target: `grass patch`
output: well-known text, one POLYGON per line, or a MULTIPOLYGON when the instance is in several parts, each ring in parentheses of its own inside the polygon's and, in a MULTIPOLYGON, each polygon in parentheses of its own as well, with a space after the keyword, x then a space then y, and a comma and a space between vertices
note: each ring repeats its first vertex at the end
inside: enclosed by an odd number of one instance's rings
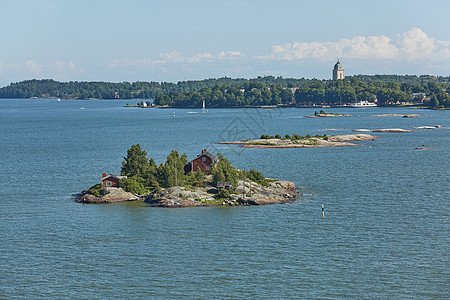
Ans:
POLYGON ((99 196, 101 193, 103 189, 103 188, 102 184, 97 184, 88 189, 88 193, 93 195, 95 196, 99 196))

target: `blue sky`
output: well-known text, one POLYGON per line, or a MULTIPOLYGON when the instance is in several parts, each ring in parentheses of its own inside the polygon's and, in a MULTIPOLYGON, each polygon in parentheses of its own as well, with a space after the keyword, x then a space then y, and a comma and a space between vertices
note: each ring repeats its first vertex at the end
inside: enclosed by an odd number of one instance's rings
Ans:
POLYGON ((172 81, 200 79, 225 76, 250 78, 268 75, 288 77, 330 79, 333 65, 339 57, 347 74, 425 74, 450 76, 450 0, 406 1, 396 0, 358 1, 290 1, 286 0, 262 1, 251 0, 193 1, 166 0, 162 1, 38 0, 0 0, 0 28, 2 41, 0 49, 0 86, 23 80, 49 78, 65 81, 75 80, 124 81, 172 81))

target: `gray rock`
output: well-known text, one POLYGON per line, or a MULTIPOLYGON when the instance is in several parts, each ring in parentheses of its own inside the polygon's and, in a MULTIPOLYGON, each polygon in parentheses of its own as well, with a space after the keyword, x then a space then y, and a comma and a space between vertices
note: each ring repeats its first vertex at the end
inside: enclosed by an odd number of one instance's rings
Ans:
POLYGON ((82 203, 98 204, 103 203, 109 203, 129 201, 133 201, 140 200, 140 197, 131 193, 124 191, 122 188, 108 187, 102 191, 102 195, 96 196, 89 194, 85 191, 79 194, 75 195, 75 201, 82 203))

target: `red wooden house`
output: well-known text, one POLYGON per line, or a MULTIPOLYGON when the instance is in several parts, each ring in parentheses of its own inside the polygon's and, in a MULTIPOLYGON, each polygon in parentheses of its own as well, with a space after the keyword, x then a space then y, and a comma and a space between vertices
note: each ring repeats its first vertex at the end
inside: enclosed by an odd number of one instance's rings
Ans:
POLYGON ((102 173, 101 184, 105 187, 120 187, 120 180, 124 178, 128 178, 125 176, 121 176, 110 174, 102 173))
POLYGON ((184 169, 186 174, 192 171, 197 172, 199 169, 203 171, 201 172, 207 173, 207 174, 211 172, 213 166, 216 166, 218 162, 218 158, 216 157, 205 149, 203 149, 201 155, 198 155, 195 159, 191 161, 186 165, 184 169))

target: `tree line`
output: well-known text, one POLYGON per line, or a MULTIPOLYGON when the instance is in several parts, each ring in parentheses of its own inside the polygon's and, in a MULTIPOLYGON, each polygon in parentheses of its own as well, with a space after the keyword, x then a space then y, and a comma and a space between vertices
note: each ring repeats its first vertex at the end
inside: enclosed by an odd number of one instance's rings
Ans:
POLYGON ((377 101, 379 105, 387 105, 411 101, 420 102, 427 96, 424 104, 435 108, 442 107, 450 108, 450 84, 441 84, 431 81, 419 84, 373 81, 365 82, 354 78, 342 80, 332 81, 314 80, 294 88, 287 88, 279 84, 272 84, 266 85, 260 82, 245 82, 243 86, 217 85, 212 88, 203 88, 198 91, 188 91, 183 93, 173 92, 156 96, 154 103, 157 105, 175 107, 201 107, 204 100, 208 107, 238 107, 272 105, 340 105, 349 104, 359 101, 367 101, 372 102, 377 101))
MULTIPOLYGON (((162 188, 167 188, 175 186, 203 186, 205 174, 200 169, 196 172, 192 171, 186 174, 184 168, 188 163, 187 157, 185 153, 180 156, 177 150, 172 150, 168 156, 165 163, 156 164, 153 158, 148 159, 146 151, 141 148, 140 144, 136 144, 131 146, 127 151, 127 155, 122 162, 121 175, 128 177, 121 180, 121 185, 124 190, 140 195, 152 192, 157 192, 162 188)), ((212 166, 211 174, 213 178, 211 183, 215 185, 221 181, 230 181, 235 186, 240 176, 244 176, 238 170, 232 167, 230 162, 219 153, 218 156, 219 160, 217 166, 212 166)), ((249 176, 262 176, 262 174, 253 170, 249 176)))
POLYGON ((68 99, 153 99, 158 95, 174 92, 183 93, 189 91, 198 91, 205 87, 212 88, 217 85, 229 85, 238 86, 242 88, 246 82, 260 82, 265 85, 274 84, 279 84, 285 87, 292 87, 299 86, 309 81, 308 79, 299 79, 268 76, 251 79, 237 78, 235 79, 227 77, 198 80, 181 81, 177 83, 167 82, 146 82, 140 81, 131 83, 127 82, 116 83, 108 82, 93 82, 77 81, 61 82, 50 79, 36 80, 37 79, 14 82, 0 89, 0 98, 28 98, 35 97, 39 98, 48 97, 56 97, 68 99))
POLYGON ((208 107, 236 107, 255 106, 268 105, 289 104, 293 102, 294 96, 291 89, 284 88, 281 84, 271 84, 267 86, 260 82, 244 82, 243 87, 230 85, 217 85, 212 88, 205 87, 198 91, 190 91, 182 93, 176 92, 172 92, 168 94, 162 94, 155 97, 154 105, 177 107, 201 107, 204 100, 208 107))
POLYGON ((293 105, 311 105, 318 104, 329 105, 348 104, 357 101, 365 100, 373 102, 376 98, 381 106, 410 100, 411 94, 415 93, 417 97, 413 101, 421 99, 420 94, 426 95, 428 100, 425 104, 434 107, 450 107, 449 99, 450 85, 449 78, 444 77, 405 75, 354 75, 338 81, 310 79, 297 79, 268 76, 251 79, 238 78, 234 79, 226 77, 193 81, 181 81, 177 83, 163 82, 124 82, 120 83, 102 82, 80 82, 76 81, 60 82, 49 79, 41 80, 29 80, 11 84, 0 89, 0 98, 57 97, 71 99, 155 99, 155 104, 177 107, 201 107, 204 100, 208 107, 235 107, 288 104, 293 105))

